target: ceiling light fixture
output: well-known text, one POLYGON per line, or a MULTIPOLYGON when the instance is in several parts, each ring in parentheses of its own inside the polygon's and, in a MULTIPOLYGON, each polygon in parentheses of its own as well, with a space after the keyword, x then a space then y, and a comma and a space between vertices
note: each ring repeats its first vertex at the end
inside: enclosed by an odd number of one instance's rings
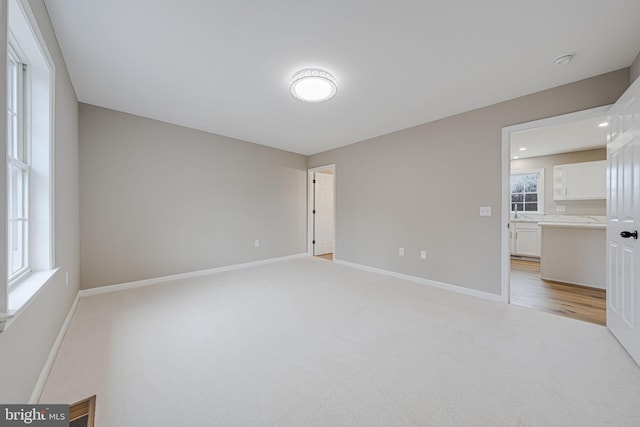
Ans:
POLYGON ((602 122, 604 123, 600 123, 598 126, 601 128, 607 127, 608 126, 608 122, 602 122))
POLYGON ((528 149, 526 147, 523 147, 519 148, 519 151, 525 151, 528 149))
POLYGON ((513 156, 512 159, 517 160, 515 159, 519 159, 519 156, 513 156))
POLYGON ((326 101, 334 97, 337 91, 336 79, 328 72, 320 69, 312 68, 308 68, 297 72, 292 78, 290 84, 290 94, 300 101, 311 103, 318 103, 326 101))

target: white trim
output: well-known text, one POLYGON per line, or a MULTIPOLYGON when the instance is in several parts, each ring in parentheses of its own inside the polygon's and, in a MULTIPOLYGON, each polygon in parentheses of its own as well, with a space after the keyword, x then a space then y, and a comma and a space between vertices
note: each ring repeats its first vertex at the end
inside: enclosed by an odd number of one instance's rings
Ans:
POLYGON ((49 252, 48 268, 51 269, 56 266, 55 259, 55 105, 56 65, 50 52, 46 40, 41 31, 36 17, 30 5, 28 0, 12 0, 20 11, 25 20, 37 47, 47 68, 49 81, 48 92, 49 97, 48 101, 49 117, 48 129, 49 133, 49 143, 48 198, 49 210, 48 214, 49 226, 48 235, 49 243, 48 254, 49 252))
POLYGON ((55 64, 47 46, 45 38, 40 30, 36 17, 32 10, 28 0, 17 0, 16 2, 27 20, 30 28, 38 44, 42 54, 50 69, 55 71, 55 64))
POLYGON ((96 288, 81 290, 79 292, 80 297, 84 297, 126 290, 178 280, 203 276, 230 271, 254 267, 289 260, 306 257, 307 253, 301 253, 292 255, 244 263, 218 267, 210 269, 191 272, 160 277, 112 285, 102 286, 96 288))
MULTIPOLYGON (((50 56, 48 49, 45 43, 45 57, 48 63, 50 72, 49 76, 50 80, 49 87, 50 102, 49 111, 49 130, 50 134, 49 141, 49 211, 50 228, 49 231, 50 237, 49 264, 52 268, 56 266, 56 258, 55 254, 56 248, 55 240, 56 218, 56 211, 55 200, 56 196, 55 185, 56 170, 55 166, 56 162, 55 138, 56 132, 56 94, 56 69, 55 64, 50 56)), ((38 26, 37 31, 38 40, 43 44, 44 40, 38 26)))
MULTIPOLYGON (((8 284, 5 278, 8 276, 8 257, 6 256, 8 249, 8 208, 7 204, 8 184, 7 174, 8 168, 6 162, 2 161, 0 164, 0 225, 0 242, 0 246, 6 248, 0 252, 0 277, 3 278, 0 282, 0 313, 8 311, 8 303, 9 299, 8 295, 9 289, 8 284)), ((8 21, 8 2, 2 1, 0 4, 0 62, 5 69, 8 59, 8 36, 9 32, 8 21)), ((7 134, 8 130, 7 115, 8 94, 7 91, 6 77, 3 77, 4 81, 0 86, 0 105, 4 105, 2 116, 0 119, 0 135, 5 135, 3 138, 4 143, 0 144, 0 150, 4 150, 5 155, 1 157, 6 160, 7 144, 7 134)), ((0 331, 3 327, 4 322, 0 321, 0 331)), ((7 76, 3 72, 2 76, 7 76)))
POLYGON ((603 106, 561 115, 534 121, 519 124, 502 128, 502 181, 501 236, 501 300, 504 302, 510 302, 510 255, 509 234, 510 212, 510 199, 509 195, 510 191, 510 134, 516 132, 546 126, 578 120, 597 116, 608 112, 611 105, 603 106))
POLYGON ((70 325, 78 305, 80 296, 80 293, 78 292, 62 325, 55 341, 54 342, 35 385, 28 403, 31 404, 36 404, 39 400, 52 367, 65 335, 70 325))
POLYGON ((510 126, 503 127, 503 135, 506 130, 509 134, 521 131, 563 123, 590 118, 602 115, 608 112, 612 105, 607 105, 565 114, 538 120, 518 124, 510 126))
POLYGON ((334 201, 333 206, 334 230, 333 257, 336 258, 336 239, 337 239, 335 231, 336 217, 336 169, 335 164, 331 164, 308 169, 308 207, 307 216, 308 220, 307 233, 307 254, 313 257, 313 247, 312 240, 313 242, 314 219, 312 213, 314 204, 313 174, 317 172, 329 170, 333 172, 334 187, 333 195, 334 201))
POLYGON ((9 296, 7 309, 5 313, 0 312, 0 333, 5 331, 26 309, 41 293, 52 281, 59 268, 38 272, 33 272, 25 277, 21 282, 11 287, 8 294, 9 296))
POLYGON ((334 257, 334 263, 366 271, 385 275, 413 282, 437 288, 455 292, 467 295, 498 302, 503 302, 501 295, 494 294, 476 290, 460 286, 432 280, 409 275, 373 267, 336 259, 334 257))

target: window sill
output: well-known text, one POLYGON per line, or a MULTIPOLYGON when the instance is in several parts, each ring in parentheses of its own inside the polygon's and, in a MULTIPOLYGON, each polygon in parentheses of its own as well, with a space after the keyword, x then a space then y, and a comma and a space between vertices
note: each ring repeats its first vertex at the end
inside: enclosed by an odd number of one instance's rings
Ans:
POLYGON ((0 332, 6 330, 9 326, 29 305, 45 287, 51 280, 59 268, 32 273, 20 281, 10 289, 8 297, 8 309, 6 313, 0 313, 0 332))

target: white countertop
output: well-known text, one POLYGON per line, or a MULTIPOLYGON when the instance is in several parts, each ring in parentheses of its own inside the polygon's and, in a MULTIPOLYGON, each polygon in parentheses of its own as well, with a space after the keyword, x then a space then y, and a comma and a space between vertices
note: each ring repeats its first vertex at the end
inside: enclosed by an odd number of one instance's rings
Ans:
POLYGON ((545 221, 541 222, 537 222, 540 226, 553 227, 577 228, 605 229, 606 229, 606 224, 602 223, 594 223, 562 222, 554 222, 545 221))
POLYGON ((510 221, 514 223, 534 223, 542 226, 559 227, 584 228, 591 228, 602 229, 606 228, 606 216, 567 215, 527 214, 521 215, 517 218, 511 218, 510 221))

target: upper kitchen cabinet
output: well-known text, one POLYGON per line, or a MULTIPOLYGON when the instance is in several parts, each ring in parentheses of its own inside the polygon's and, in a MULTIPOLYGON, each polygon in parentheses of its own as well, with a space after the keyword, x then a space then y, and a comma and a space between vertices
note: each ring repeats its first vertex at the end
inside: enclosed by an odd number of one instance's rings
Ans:
POLYGON ((554 200, 585 200, 606 199, 606 161, 597 161, 558 165, 554 166, 554 200))

